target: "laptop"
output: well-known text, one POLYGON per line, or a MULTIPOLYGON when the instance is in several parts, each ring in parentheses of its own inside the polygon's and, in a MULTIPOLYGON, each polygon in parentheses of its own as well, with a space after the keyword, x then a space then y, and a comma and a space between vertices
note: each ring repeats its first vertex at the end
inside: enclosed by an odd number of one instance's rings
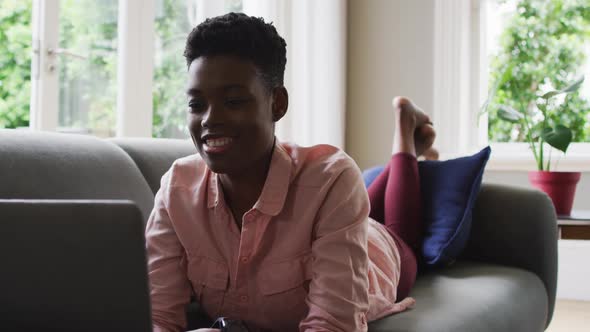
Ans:
POLYGON ((6 331, 101 331, 151 331, 150 302, 148 287, 145 249, 144 228, 140 211, 132 201, 29 200, 0 200, 0 329, 6 331))

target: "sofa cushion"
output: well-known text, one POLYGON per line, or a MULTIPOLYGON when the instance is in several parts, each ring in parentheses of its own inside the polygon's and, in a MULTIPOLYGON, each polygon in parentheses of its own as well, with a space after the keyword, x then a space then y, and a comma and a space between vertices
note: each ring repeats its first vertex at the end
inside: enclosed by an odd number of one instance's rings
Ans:
POLYGON ((460 259, 500 264, 519 268, 532 272, 542 280, 545 286, 549 303, 549 311, 546 324, 550 323, 554 310, 557 286, 558 266, 558 237, 557 220, 554 207, 549 197, 543 192, 527 188, 520 188, 496 184, 483 183, 474 208, 473 222, 468 243, 460 259))
POLYGON ((458 261, 452 266, 437 270, 436 273, 428 273, 420 275, 410 295, 416 299, 416 304, 413 309, 369 323, 369 332, 385 332, 408 331, 416 332, 499 331, 544 331, 548 301, 544 285, 538 277, 530 272, 515 268, 496 265, 463 261, 458 261))
POLYGON ((173 162, 177 159, 196 153, 196 150, 191 140, 170 139, 132 138, 115 138, 109 140, 122 148, 134 161, 140 170, 155 195, 160 187, 160 181, 162 176, 171 166, 173 162))
POLYGON ((141 211, 145 222, 153 206, 154 195, 133 160, 120 148, 106 141, 90 136, 8 129, 0 129, 0 198, 11 199, 17 198, 26 199, 127 199, 136 203, 141 211))

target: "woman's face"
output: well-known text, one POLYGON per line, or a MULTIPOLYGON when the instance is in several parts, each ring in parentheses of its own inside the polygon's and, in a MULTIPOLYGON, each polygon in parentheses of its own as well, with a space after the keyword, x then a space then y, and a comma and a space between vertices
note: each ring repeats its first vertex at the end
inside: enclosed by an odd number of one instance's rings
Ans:
MULTIPOLYGON (((286 111, 286 103, 283 107, 275 101, 277 93, 271 93, 264 85, 253 63, 233 56, 220 55, 196 58, 189 66, 187 90, 189 131, 196 148, 212 172, 231 175, 237 175, 248 171, 268 159, 274 143, 274 124, 286 111)), ((281 92, 278 99, 283 98, 281 92)))

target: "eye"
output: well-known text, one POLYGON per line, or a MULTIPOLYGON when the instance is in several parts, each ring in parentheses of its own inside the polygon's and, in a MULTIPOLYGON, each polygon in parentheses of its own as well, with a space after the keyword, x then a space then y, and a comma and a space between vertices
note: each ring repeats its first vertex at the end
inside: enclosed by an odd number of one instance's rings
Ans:
POLYGON ((204 101, 200 100, 192 100, 188 102, 189 112, 193 113, 197 113, 202 111, 205 110, 206 106, 206 104, 204 101))
POLYGON ((248 98, 227 98, 224 103, 229 108, 238 108, 246 104, 251 100, 248 98))

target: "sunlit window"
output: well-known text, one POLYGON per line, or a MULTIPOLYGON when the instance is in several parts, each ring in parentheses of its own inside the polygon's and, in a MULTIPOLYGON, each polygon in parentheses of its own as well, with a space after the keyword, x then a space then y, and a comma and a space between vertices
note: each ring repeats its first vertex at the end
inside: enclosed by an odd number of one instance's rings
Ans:
POLYGON ((117 87, 116 83, 117 67, 117 24, 118 0, 60 0, 60 8, 59 41, 60 48, 68 50, 58 57, 57 68, 59 75, 59 98, 58 131, 66 132, 85 133, 101 137, 111 137, 115 135, 116 121, 117 87))

